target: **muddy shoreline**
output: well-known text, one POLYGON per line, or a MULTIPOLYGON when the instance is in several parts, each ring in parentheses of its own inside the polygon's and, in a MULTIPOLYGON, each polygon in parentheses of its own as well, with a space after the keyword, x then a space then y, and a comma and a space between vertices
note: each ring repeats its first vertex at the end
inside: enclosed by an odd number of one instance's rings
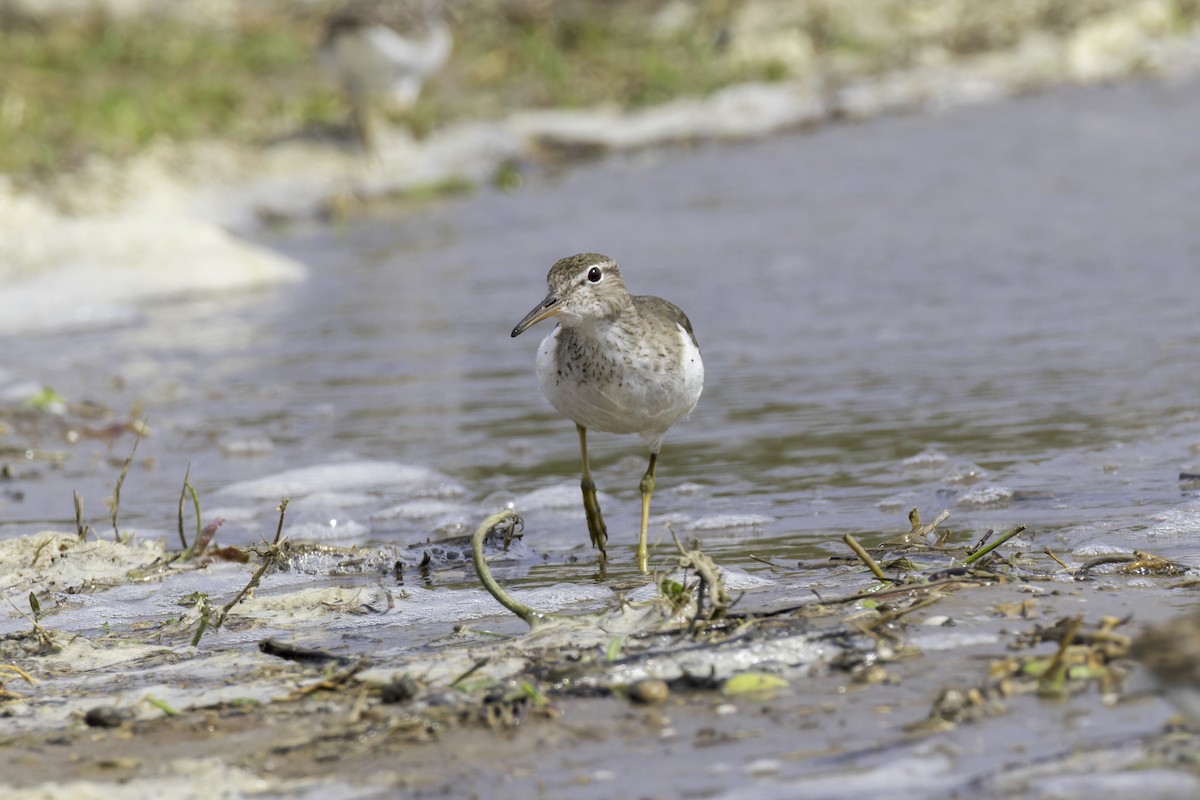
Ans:
MULTIPOLYGON (((5 735, 0 753, 12 797, 76 797, 81 793, 285 796, 373 797, 396 791, 513 796, 541 790, 599 798, 634 791, 647 796, 706 796, 749 780, 821 797, 851 797, 874 780, 889 784, 900 798, 973 790, 1040 792, 1056 781, 1116 780, 1130 767, 1157 763, 1159 772, 1142 774, 1158 797, 1200 785, 1184 755, 1189 739, 1166 733, 1161 702, 1121 694, 1131 671, 1129 618, 1150 618, 1136 586, 1148 580, 1190 586, 1184 565, 1131 557, 1070 565, 1036 552, 1017 530, 986 547, 950 546, 941 516, 862 553, 867 566, 887 565, 886 581, 876 581, 853 555, 828 564, 774 565, 751 582, 725 572, 738 603, 697 616, 704 589, 685 573, 671 573, 682 594, 673 597, 664 581, 534 625, 525 635, 518 626, 463 623, 411 651, 364 639, 327 653, 320 628, 345 615, 405 615, 412 591, 369 587, 302 591, 279 607, 278 583, 301 562, 289 549, 259 559, 278 558, 279 567, 237 605, 223 630, 202 631, 199 603, 176 619, 114 628, 100 635, 54 631, 56 612, 48 609, 29 633, 9 633, 0 643, 0 662, 24 664, 55 688, 53 696, 5 672, 3 715, 26 732, 5 735), (1064 742, 1057 731, 1068 714, 1111 716, 1094 734, 1064 742), (978 727, 1023 727, 1026 732, 977 751, 966 745, 978 727), (821 572, 822 596, 791 586, 815 583, 821 572), (643 777, 631 786, 618 764, 643 777)), ((128 549, 126 544, 76 543, 65 537, 39 547, 50 560, 36 577, 66 591, 103 592, 101 586, 65 586, 47 576, 86 552, 128 549)), ((167 564, 164 550, 143 546, 141 580, 176 583, 192 571, 203 577, 220 561, 167 564)), ((507 556, 494 540, 485 556, 502 564, 507 556)), ((522 593, 526 602, 544 606, 549 595, 522 593)))
MULTIPOLYGON (((33 189, 14 181, 0 190, 0 234, 9 268, 4 334, 47 349, 43 364, 5 377, 5 514, 55 493, 54 511, 6 521, 0 584, 10 604, 0 641, 0 780, 10 797, 176 796, 625 796, 766 797, 1095 796, 1136 787, 1140 797, 1192 796, 1200 789, 1192 733, 1167 727, 1173 706, 1136 690, 1129 641, 1193 606, 1196 516, 1194 464, 1200 445, 1190 382, 1189 228, 1188 142, 1198 40, 1161 32, 1150 2, 1020 46, 836 80, 745 83, 640 109, 524 110, 490 122, 453 121, 420 140, 398 131, 374 165, 339 144, 302 135, 253 146, 223 142, 163 143, 125 161, 105 161, 33 189), (477 288, 481 265, 523 263, 562 227, 573 237, 619 237, 624 247, 671 238, 669 258, 710 271, 707 295, 687 281, 710 362, 722 367, 664 485, 652 577, 636 574, 621 550, 605 575, 579 540, 575 451, 527 385, 529 361, 489 349, 527 305, 509 285, 477 288), (486 511, 511 503, 530 521, 524 540, 487 551, 498 580, 527 604, 575 619, 575 627, 530 630, 479 587, 462 534, 486 511), (667 525, 717 560, 737 601, 721 619, 695 621, 696 578, 679 575, 667 525), (390 214, 426 190, 491 184, 499 170, 545 192, 546 222, 520 202, 500 208, 482 188, 454 210, 390 214), (216 552, 184 558, 173 527, 184 467, 200 487, 204 522, 226 516, 216 552), (772 369, 756 366, 760 317, 727 313, 739 301, 813 349, 766 350, 772 369), (737 295, 738 277, 720 269, 779 230, 788 232, 749 261, 762 294, 737 295), (990 526, 1000 533, 1028 524, 983 566, 963 563, 990 526), (1147 73, 1167 77, 1090 93, 1048 87, 1147 73), (303 236, 336 216, 357 249, 330 257, 339 236, 303 236), (140 428, 143 391, 157 401, 141 456, 124 461, 140 428), (928 521, 949 507, 948 532, 910 530, 904 516, 917 505, 928 521), (268 563, 273 567, 217 627, 200 629, 268 563), (984 101, 996 104, 950 136, 932 126, 984 101), (128 468, 122 521, 106 519, 103 498, 128 468), (882 582, 832 531, 856 535, 886 575, 882 582), (292 497, 286 548, 272 541, 275 503, 292 497), (908 113, 881 144, 844 119, 883 123, 908 113), (80 535, 66 520, 77 483, 89 485, 80 535), (470 335, 454 340, 439 314, 447 296, 470 335), (1004 140, 1006 101, 1026 104, 1016 137, 1004 140), (67 352, 61 369, 65 397, 36 382, 67 352), (776 178, 785 162, 809 193, 783 194, 776 178), (380 309, 345 302, 338 290, 383 298, 380 309), (307 379, 313 342, 331 373, 307 379), (795 290, 814 327, 791 327, 795 290), (147 512, 138 478, 168 499, 147 512), (765 176, 721 194, 726 174, 765 176), (762 149, 729 144, 785 131, 762 149), (437 416, 451 393, 464 420, 437 416), (697 176, 673 148, 693 144, 697 176), (661 194, 637 191, 644 170, 661 194), (849 286, 820 280, 844 270, 849 286), (336 339, 363 330, 380 340, 336 339)), ((617 525, 632 508, 627 462, 610 453, 601 469, 617 525)), ((181 538, 193 543, 191 502, 181 502, 181 538)))

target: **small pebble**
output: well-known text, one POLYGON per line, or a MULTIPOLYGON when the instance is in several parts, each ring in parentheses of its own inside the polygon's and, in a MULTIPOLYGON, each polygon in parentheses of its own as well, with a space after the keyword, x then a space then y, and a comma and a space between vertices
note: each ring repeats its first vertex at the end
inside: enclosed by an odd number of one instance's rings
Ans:
POLYGON ((381 686, 381 701, 385 704, 400 703, 412 700, 419 692, 419 688, 415 680, 407 675, 403 675, 381 686))
POLYGON ((629 687, 629 696, 632 701, 644 704, 656 704, 665 702, 669 695, 670 691, 666 682, 659 679, 644 679, 636 682, 629 687))
POLYGON ((84 721, 89 727, 104 728, 116 728, 123 724, 126 718, 126 713, 114 707, 108 706, 100 706, 89 709, 85 714, 84 721))
POLYGON ((854 673, 853 677, 855 683, 862 685, 872 685, 885 682, 888 678, 888 674, 885 668, 877 664, 874 664, 854 673))

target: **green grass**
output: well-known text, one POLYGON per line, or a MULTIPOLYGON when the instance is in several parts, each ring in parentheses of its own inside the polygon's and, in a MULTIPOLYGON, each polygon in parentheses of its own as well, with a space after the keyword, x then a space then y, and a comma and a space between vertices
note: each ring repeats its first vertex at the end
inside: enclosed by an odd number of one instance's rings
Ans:
POLYGON ((207 29, 167 19, 113 22, 95 18, 83 21, 65 20, 0 32, 0 74, 6 76, 0 88, 0 172, 20 172, 71 169, 93 152, 121 158, 159 138, 182 140, 211 136, 252 137, 334 117, 341 110, 334 90, 319 79, 305 31, 251 23, 232 30, 207 29))
MULTIPOLYGON (((51 174, 77 167, 93 153, 121 159, 156 141, 216 138, 252 141, 345 124, 346 108, 331 80, 321 73, 313 53, 322 22, 308 6, 279 1, 250 4, 236 20, 217 27, 156 16, 122 20, 98 15, 0 22, 0 173, 51 174)), ((696 17, 673 33, 656 33, 651 22, 668 0, 578 0, 548 4, 475 0, 454 0, 456 45, 450 67, 434 82, 408 120, 419 134, 458 119, 498 118, 515 108, 582 107, 605 103, 631 108, 656 104, 681 96, 703 95, 740 81, 795 79, 785 64, 737 62, 719 42, 735 10, 757 0, 696 0, 696 17)), ((915 4, 908 0, 797 0, 780 6, 789 16, 780 26, 803 31, 824 71, 844 79, 911 65, 927 47, 959 57, 1012 46, 1031 30, 1059 36, 1099 15, 1121 8, 1125 0, 935 0, 915 4)), ((1179 34, 1193 29, 1200 14, 1200 0, 1174 0, 1171 22, 1179 34)))
MULTIPOLYGON (((0 173, 53 173, 78 167, 92 153, 120 159, 161 138, 179 141, 210 137, 250 140, 295 132, 307 126, 343 125, 346 109, 332 81, 321 73, 312 50, 319 36, 319 18, 294 12, 282 3, 273 14, 254 16, 220 29, 159 17, 126 20, 62 18, 0 29, 0 173)), ((647 30, 644 0, 590 1, 549 19, 506 16, 486 2, 458 18, 453 63, 412 113, 411 123, 422 133, 454 119, 499 117, 514 107, 579 107, 608 102, 627 107, 656 103, 684 94, 701 94, 734 82, 768 75, 729 66, 714 49, 711 27, 662 40, 647 30)))

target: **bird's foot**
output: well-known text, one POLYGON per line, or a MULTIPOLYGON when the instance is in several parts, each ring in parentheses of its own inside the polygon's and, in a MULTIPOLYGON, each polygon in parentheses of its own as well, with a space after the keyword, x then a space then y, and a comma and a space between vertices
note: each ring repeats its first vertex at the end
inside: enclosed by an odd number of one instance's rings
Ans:
POLYGON ((599 550, 601 561, 606 561, 606 552, 607 532, 600 508, 594 484, 585 481, 582 486, 583 499, 590 539, 593 546, 599 550))

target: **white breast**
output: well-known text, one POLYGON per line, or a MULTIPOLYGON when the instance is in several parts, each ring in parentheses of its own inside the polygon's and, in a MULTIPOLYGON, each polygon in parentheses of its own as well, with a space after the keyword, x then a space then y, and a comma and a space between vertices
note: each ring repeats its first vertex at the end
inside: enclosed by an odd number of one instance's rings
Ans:
MULTIPOLYGON (((537 354, 536 369, 543 392, 554 406, 567 417, 588 429, 620 434, 639 433, 653 452, 657 452, 666 431, 695 408, 703 386, 704 368, 700 352, 686 330, 676 325, 682 347, 678 350, 680 361, 668 364, 647 346, 637 346, 635 357, 615 360, 603 381, 594 376, 583 378, 560 371, 558 361, 560 327, 556 327, 542 342, 537 354)), ((592 342, 597 347, 612 352, 612 344, 602 341, 592 342)))

